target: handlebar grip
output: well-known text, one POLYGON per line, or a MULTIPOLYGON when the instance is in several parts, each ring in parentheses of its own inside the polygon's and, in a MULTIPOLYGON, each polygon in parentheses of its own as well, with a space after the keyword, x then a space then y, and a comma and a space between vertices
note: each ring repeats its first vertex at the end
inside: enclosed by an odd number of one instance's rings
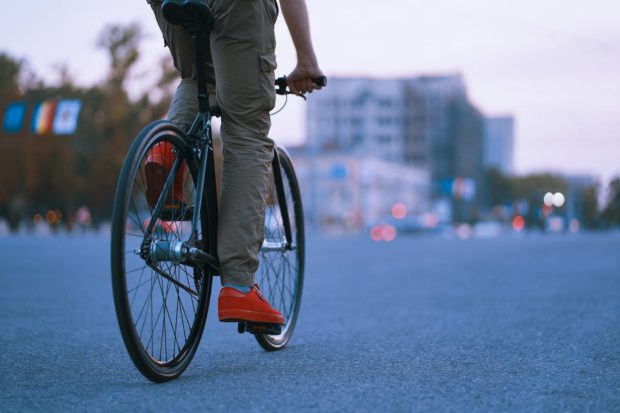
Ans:
POLYGON ((287 85, 287 77, 285 76, 281 76, 283 77, 276 78, 275 81, 275 85, 279 87, 279 88, 283 88, 286 89, 287 85))
MULTIPOLYGON (((275 79, 276 94, 282 95, 286 95, 292 93, 286 88, 288 87, 287 78, 286 76, 284 76, 275 79)), ((324 76, 316 78, 312 78, 311 81, 316 85, 320 87, 325 87, 327 84, 327 78, 324 76)), ((303 93, 301 96, 303 97, 303 93)))
POLYGON ((311 79, 313 83, 317 85, 317 86, 324 87, 327 85, 327 78, 326 76, 322 76, 320 77, 311 79))
MULTIPOLYGON (((311 80, 314 84, 321 87, 325 87, 327 84, 327 77, 325 76, 320 76, 322 77, 312 78, 311 80)), ((282 88, 286 88, 287 86, 287 76, 283 76, 276 79, 275 80, 275 85, 282 88)))

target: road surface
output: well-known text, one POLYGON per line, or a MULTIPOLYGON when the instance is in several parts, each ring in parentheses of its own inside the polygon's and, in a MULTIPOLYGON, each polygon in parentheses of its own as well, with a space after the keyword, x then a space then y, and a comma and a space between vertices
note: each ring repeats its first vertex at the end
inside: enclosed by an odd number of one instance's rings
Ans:
POLYGON ((390 243, 374 243, 367 237, 329 239, 316 236, 309 238, 307 276, 299 324, 290 346, 281 352, 265 353, 249 334, 239 335, 234 325, 218 323, 216 311, 211 310, 200 348, 190 367, 178 381, 153 385, 137 372, 125 351, 115 319, 110 282, 107 235, 7 236, 0 238, 0 411, 138 411, 379 411, 620 411, 620 234, 508 237, 462 241, 431 237, 400 237, 390 243))

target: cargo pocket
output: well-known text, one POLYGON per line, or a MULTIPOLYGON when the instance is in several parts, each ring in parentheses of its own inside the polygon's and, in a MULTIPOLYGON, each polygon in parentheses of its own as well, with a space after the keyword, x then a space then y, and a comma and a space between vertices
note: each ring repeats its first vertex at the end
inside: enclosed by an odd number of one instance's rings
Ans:
POLYGON ((275 88, 274 84, 275 80, 275 70, 277 66, 275 53, 267 53, 259 56, 260 70, 259 76, 260 76, 261 93, 262 97, 264 110, 269 111, 273 109, 275 105, 275 88))
POLYGON ((275 25, 276 22, 279 14, 279 7, 277 3, 277 0, 263 0, 264 6, 265 6, 265 10, 269 20, 272 25, 275 25))

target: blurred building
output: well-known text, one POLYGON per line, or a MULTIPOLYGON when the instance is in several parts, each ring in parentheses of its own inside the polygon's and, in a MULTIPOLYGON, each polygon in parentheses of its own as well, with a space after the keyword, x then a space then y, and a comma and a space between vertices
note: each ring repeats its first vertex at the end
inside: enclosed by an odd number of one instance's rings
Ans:
POLYGON ((466 220, 475 218, 483 197, 484 177, 483 147, 484 131, 484 120, 482 114, 468 99, 465 85, 460 75, 424 76, 396 79, 350 78, 331 78, 329 87, 308 101, 307 138, 309 153, 322 156, 335 152, 368 159, 375 159, 411 167, 427 174, 430 183, 426 205, 431 205, 431 201, 441 201, 450 207, 452 219, 466 220))
POLYGON ((297 148, 290 151, 301 188, 305 213, 308 222, 314 226, 327 231, 349 232, 368 227, 389 217, 395 204, 402 203, 407 209, 408 214, 416 215, 429 210, 429 176, 425 170, 402 164, 369 157, 362 157, 339 152, 318 155, 304 148, 297 148))
POLYGON ((484 163, 486 168, 494 168, 508 176, 514 173, 513 165, 514 143, 514 118, 511 116, 493 116, 484 118, 484 163))

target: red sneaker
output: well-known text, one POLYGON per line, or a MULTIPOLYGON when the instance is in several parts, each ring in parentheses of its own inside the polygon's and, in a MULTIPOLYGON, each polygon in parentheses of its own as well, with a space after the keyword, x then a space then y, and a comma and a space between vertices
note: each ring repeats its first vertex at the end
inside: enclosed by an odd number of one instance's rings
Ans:
MULTIPOLYGON (((151 149, 147 155, 145 164, 146 186, 146 198, 151 208, 154 208, 165 183, 167 177, 173 164, 176 159, 176 154, 172 152, 173 145, 167 142, 159 142, 151 149)), ((166 202, 168 204, 180 204, 183 200, 183 180, 186 165, 183 162, 176 174, 172 189, 169 193, 166 202)))
POLYGON ((218 303, 219 320, 223 322, 239 322, 244 321, 285 325, 284 317, 275 309, 268 302, 260 293, 256 284, 249 293, 243 293, 231 287, 224 287, 220 292, 218 303))

